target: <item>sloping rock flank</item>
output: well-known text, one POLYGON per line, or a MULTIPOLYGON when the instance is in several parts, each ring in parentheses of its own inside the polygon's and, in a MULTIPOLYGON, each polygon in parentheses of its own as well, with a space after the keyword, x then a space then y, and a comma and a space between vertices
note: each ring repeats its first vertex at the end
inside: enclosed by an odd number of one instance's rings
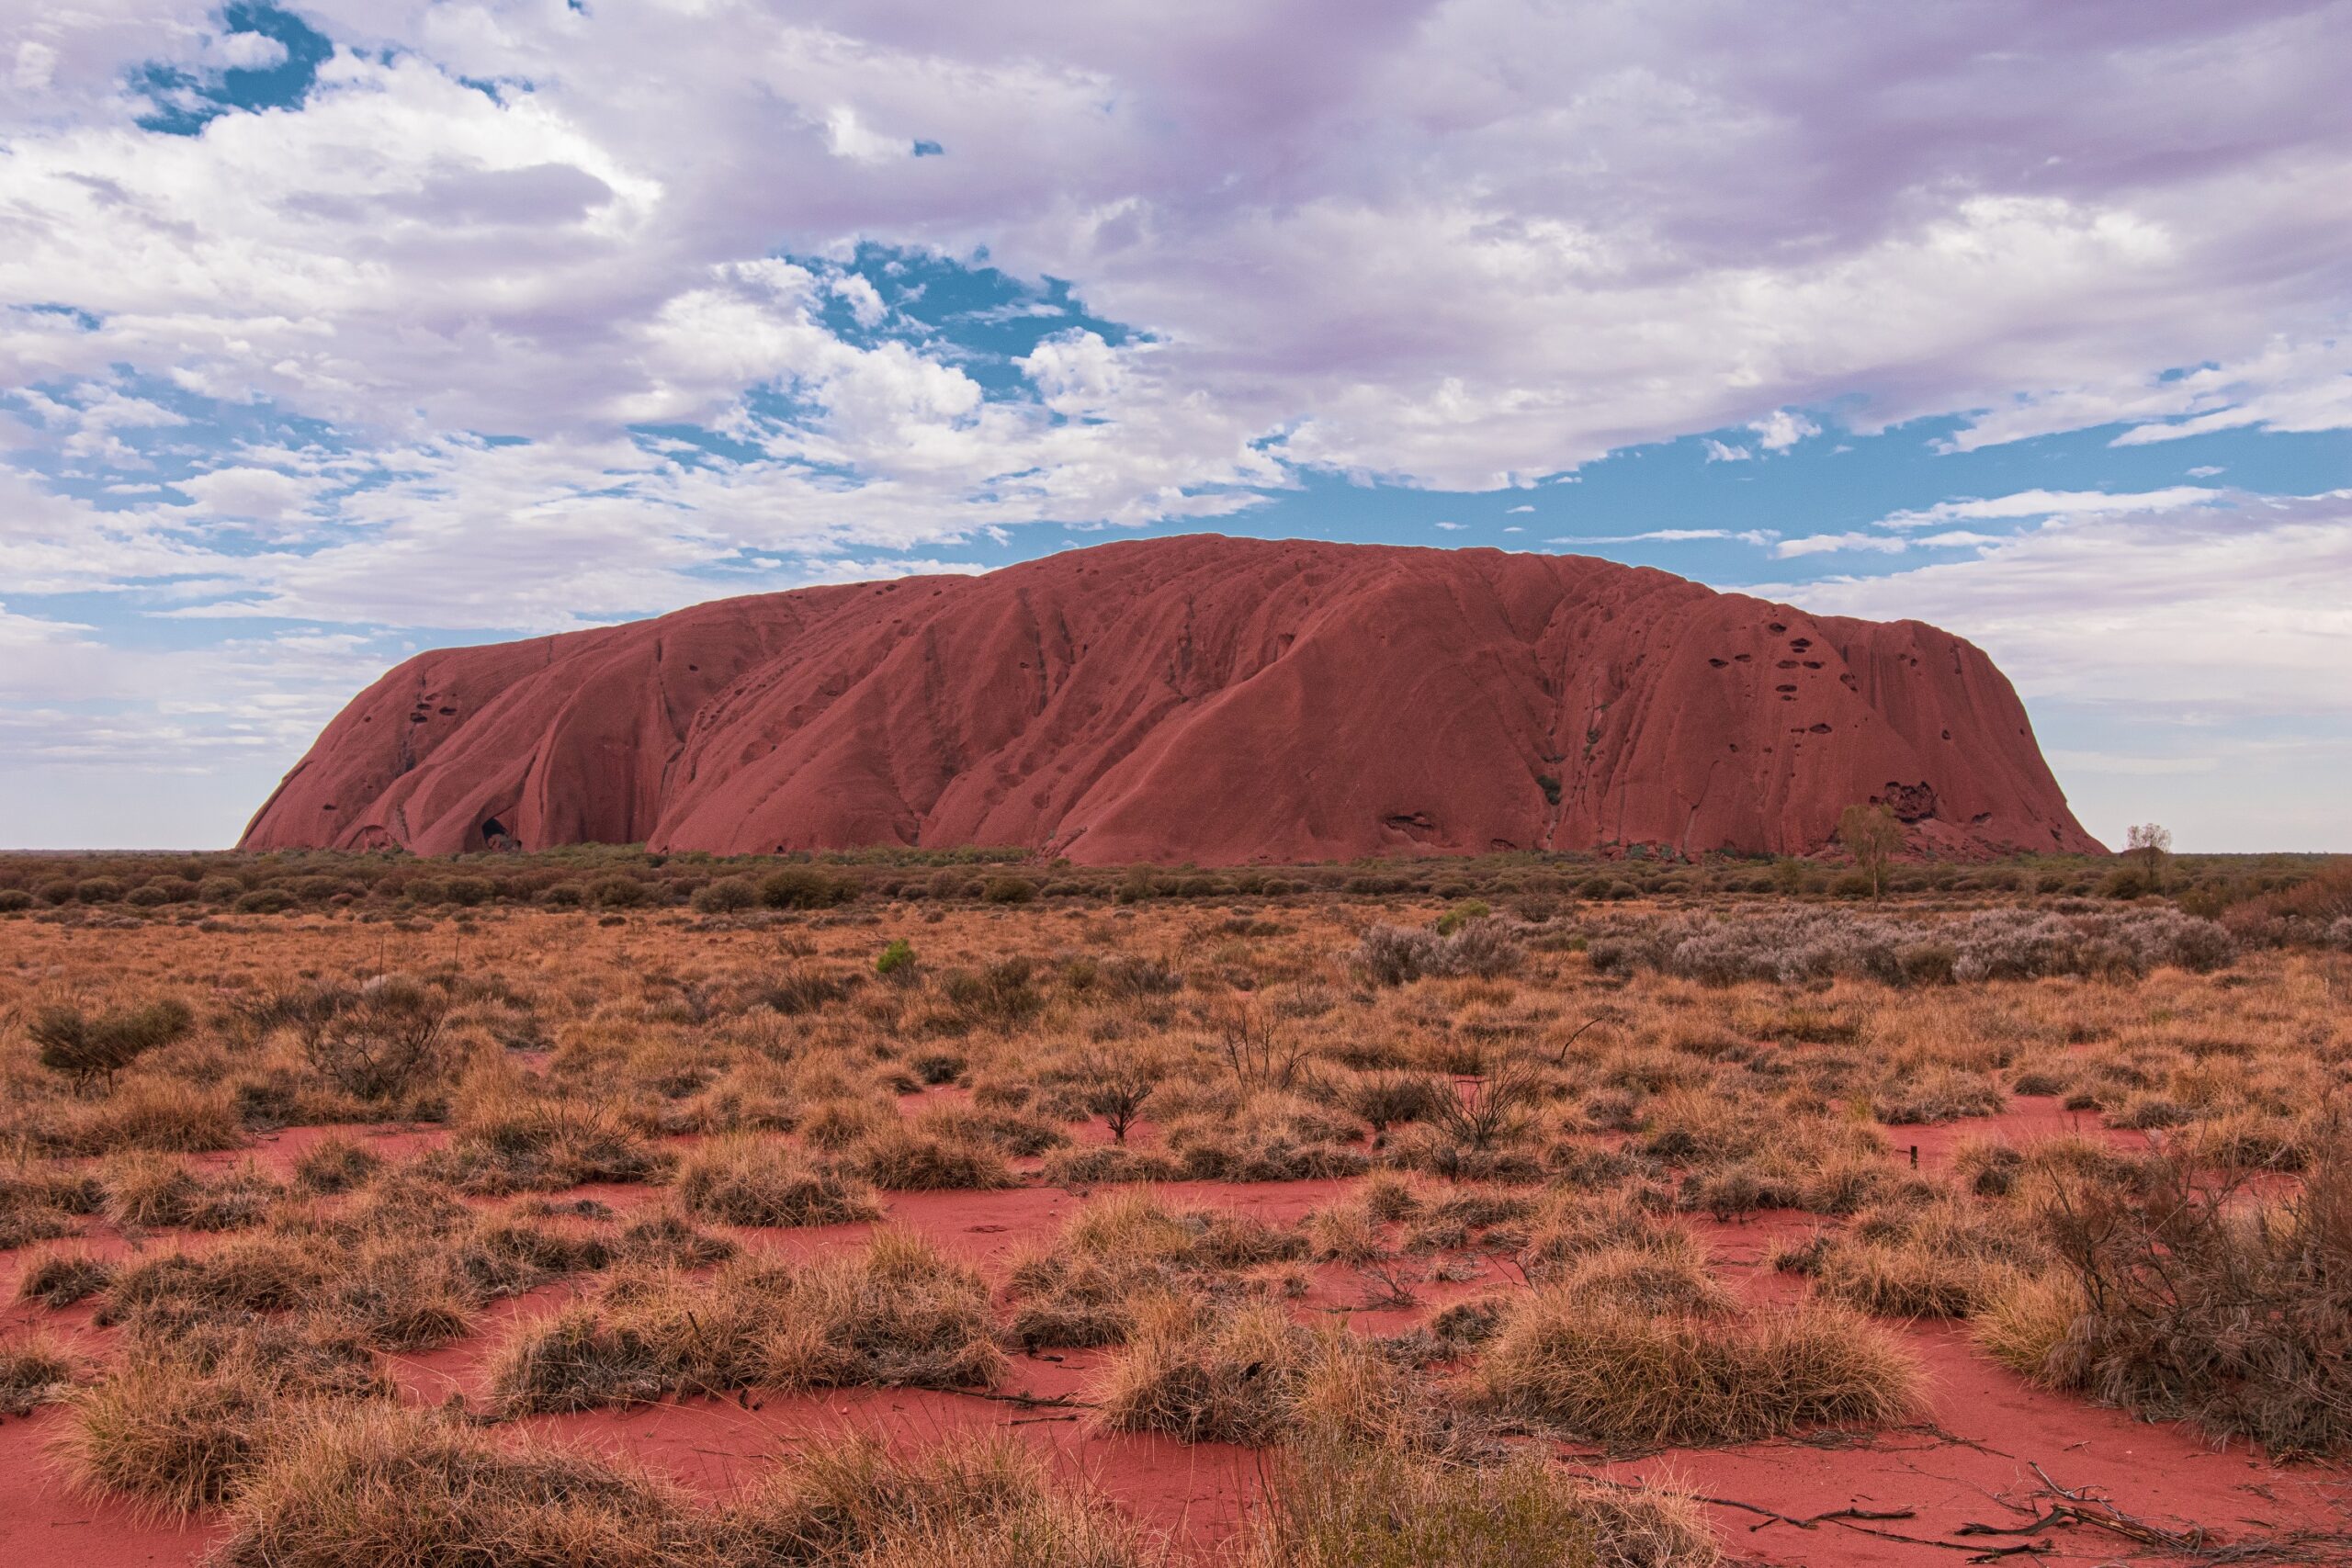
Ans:
POLYGON ((389 672, 340 713, 251 822, 244 848, 402 846, 424 854, 593 841, 733 853, 883 845, 1027 845, 1084 863, 1300 862, 1368 855, 1633 846, 1804 853, 1825 846, 1845 805, 1883 799, 1906 821, 1915 847, 1947 853, 2098 850, 2068 811, 2008 681, 1971 644, 1924 624, 1825 617, 1597 558, 1188 536, 1080 549, 978 577, 930 577, 729 599, 609 629, 421 654, 389 672))

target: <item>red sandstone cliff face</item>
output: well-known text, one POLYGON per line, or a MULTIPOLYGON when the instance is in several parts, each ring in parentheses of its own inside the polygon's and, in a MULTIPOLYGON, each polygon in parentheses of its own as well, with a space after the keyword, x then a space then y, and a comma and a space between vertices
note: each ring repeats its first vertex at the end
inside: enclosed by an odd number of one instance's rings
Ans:
POLYGON ((1183 536, 1079 550, 977 577, 924 578, 727 600, 610 629, 420 655, 388 673, 340 713, 249 825, 243 848, 403 846, 422 853, 598 840, 740 853, 885 844, 1032 845, 1083 863, 1298 862, 1363 855, 1645 845, 1800 852, 1823 847, 1846 804, 1884 798, 1907 820, 1917 846, 1948 853, 2098 850, 2068 811, 2010 685, 1979 649, 1930 626, 1824 617, 1596 558, 1183 536))

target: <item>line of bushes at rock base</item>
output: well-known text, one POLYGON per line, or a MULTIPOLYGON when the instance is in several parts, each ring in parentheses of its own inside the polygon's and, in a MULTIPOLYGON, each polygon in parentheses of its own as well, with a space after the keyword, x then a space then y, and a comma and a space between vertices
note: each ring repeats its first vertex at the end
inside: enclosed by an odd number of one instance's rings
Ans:
MULTIPOLYGON (((885 851, 771 857, 650 853, 635 847, 591 846, 547 852, 425 859, 397 852, 0 853, 0 915, 179 918, 349 909, 365 919, 502 906, 615 910, 686 908, 705 915, 832 908, 868 900, 974 901, 1012 906, 1047 898, 1116 901, 1313 896, 1487 899, 1538 919, 1572 902, 1740 897, 1865 899, 1869 883, 1849 865, 1800 858, 1709 857, 1699 860, 1526 853, 1271 867, 1078 867, 1018 850, 885 851)), ((2333 923, 2352 914, 2352 857, 2278 854, 2179 856, 2157 889, 2141 865, 2092 857, 2031 856, 1996 862, 1905 863, 1892 870, 1886 891, 1900 898, 1942 896, 2129 901, 2158 897, 2202 918, 2224 919, 2242 941, 2324 941, 2333 923)))

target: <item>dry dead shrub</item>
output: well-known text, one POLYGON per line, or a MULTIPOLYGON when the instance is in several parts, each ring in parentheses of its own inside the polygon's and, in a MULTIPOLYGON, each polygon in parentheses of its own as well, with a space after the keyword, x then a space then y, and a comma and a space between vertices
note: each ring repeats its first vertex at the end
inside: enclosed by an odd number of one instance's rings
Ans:
POLYGON ((763 1226, 794 1226, 829 1224, 875 1218, 882 1212, 869 1187, 829 1160, 812 1157, 788 1143, 742 1134, 731 1134, 700 1145, 688 1155, 678 1174, 679 1201, 690 1214, 724 1224, 763 1226))
POLYGON ((1919 1374, 1916 1364, 1883 1333, 1844 1309, 1809 1306, 1739 1319, 1652 1314, 1589 1298, 1561 1287, 1547 1287, 1518 1303, 1484 1354, 1476 1373, 1480 1398, 1499 1410, 1552 1423, 1589 1440, 1631 1447, 1751 1441, 1820 1425, 1884 1425, 1902 1418, 1916 1406, 1919 1374))
POLYGON ((451 1003, 447 992, 401 975, 379 976, 358 987, 322 986, 296 999, 288 1012, 311 1068, 335 1089, 364 1101, 381 1102, 407 1097, 438 1084, 452 1066, 444 1035, 451 1003))
POLYGON ((2278 1201, 2257 1201, 2234 1179, 2212 1179, 2176 1153, 2144 1160, 2145 1191, 2132 1195, 2109 1187, 2053 1190, 2041 1203, 2041 1223, 2085 1305, 2041 1364, 2041 1377, 2153 1419, 2188 1418, 2220 1435, 2249 1437, 2275 1453, 2333 1454, 2352 1447, 2352 1154, 2340 1129, 2322 1135, 2300 1190, 2278 1201))

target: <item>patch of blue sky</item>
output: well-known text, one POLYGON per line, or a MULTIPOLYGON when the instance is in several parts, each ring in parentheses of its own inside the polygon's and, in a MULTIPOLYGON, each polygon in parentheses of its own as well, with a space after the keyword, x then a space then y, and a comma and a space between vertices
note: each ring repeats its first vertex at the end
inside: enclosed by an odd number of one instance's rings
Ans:
MULTIPOLYGON (((1529 487, 1470 492, 1361 483, 1327 472, 1307 471, 1295 489, 1266 491, 1266 503, 1208 525, 1266 538, 1296 536, 1399 544, 1494 547, 1600 555, 1719 584, 1800 581, 1909 570, 1949 552, 1913 546, 1902 554, 1858 549, 1780 558, 1774 542, 1822 534, 1870 533, 1883 517, 1948 501, 1999 497, 2027 491, 2139 492, 2188 485, 2278 494, 2315 493, 2352 483, 2352 432, 2276 433, 2243 428, 2125 447, 2110 445, 2121 425, 2072 432, 1963 452, 1937 449, 1964 422, 1954 418, 1928 419, 1860 436, 1817 416, 1824 431, 1777 453, 1760 448, 1755 432, 1741 427, 1627 448, 1529 487), (1710 446, 1749 453, 1747 457, 1710 460, 1710 446)), ((1952 528, 1996 536, 2038 527, 2033 518, 1955 523, 1952 528)), ((1187 520, 1164 531, 1202 526, 1187 520)))
POLYGON ((763 446, 735 434, 691 423, 638 423, 628 428, 639 447, 684 468, 713 468, 758 461, 766 456, 763 446))
POLYGON ((51 380, 0 392, 0 408, 40 428, 50 423, 40 405, 44 402, 80 412, 113 396, 155 406, 164 417, 153 424, 124 423, 114 431, 132 459, 74 457, 46 442, 10 453, 10 465, 40 475, 51 489, 107 511, 150 504, 158 499, 157 491, 219 468, 236 465, 277 466, 275 455, 287 451, 339 456, 354 446, 328 422, 287 413, 270 402, 217 400, 188 391, 165 378, 141 374, 119 365, 103 388, 85 380, 51 380))
POLYGON ((133 73, 131 85, 154 106, 136 121, 142 129, 169 134, 194 135, 222 114, 296 107, 307 96, 322 64, 333 55, 333 42, 290 12, 270 5, 240 2, 222 9, 222 42, 229 60, 251 59, 256 62, 193 72, 175 65, 151 64, 133 73))
POLYGON ((921 250, 864 243, 845 261, 786 257, 826 276, 854 276, 870 285, 890 313, 875 322, 859 319, 854 294, 835 291, 827 298, 820 316, 827 328, 846 341, 865 347, 896 338, 953 362, 993 398, 1026 396, 1028 386, 1016 363, 1050 336, 1078 329, 1092 333, 1115 348, 1139 337, 1135 329, 1089 312, 1068 281, 1048 276, 1033 283, 991 266, 985 250, 962 260, 921 250))
POLYGON ((103 323, 103 318, 85 309, 63 303, 48 302, 8 305, 7 310, 33 315, 60 317, 73 321, 82 332, 96 332, 103 323))

